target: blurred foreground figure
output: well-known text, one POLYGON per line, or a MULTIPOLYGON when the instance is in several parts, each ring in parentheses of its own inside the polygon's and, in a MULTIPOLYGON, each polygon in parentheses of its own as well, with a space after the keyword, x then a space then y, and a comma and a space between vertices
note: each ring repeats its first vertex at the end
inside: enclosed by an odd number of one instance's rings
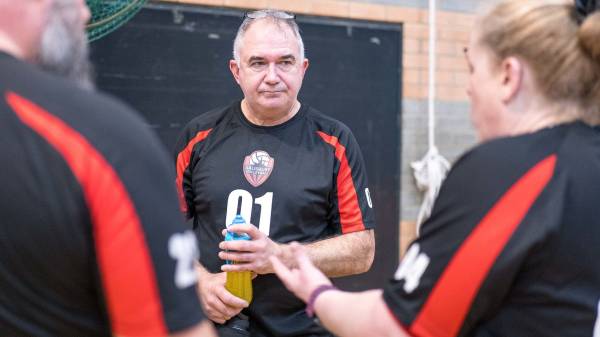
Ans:
POLYGON ((563 0, 510 0, 501 2, 477 21, 466 54, 471 74, 468 92, 471 101, 473 121, 482 143, 464 155, 454 166, 443 185, 430 217, 422 226, 421 236, 410 246, 392 281, 382 289, 350 294, 331 288, 329 280, 313 267, 300 246, 296 246, 297 268, 290 269, 272 258, 277 273, 287 287, 308 304, 307 311, 316 313, 325 326, 339 336, 423 336, 600 337, 598 310, 600 298, 600 218, 597 213, 600 196, 600 132, 593 127, 600 119, 600 12, 585 11, 586 6, 565 4, 563 0))
POLYGON ((90 13, 82 0, 0 0, 0 155, 2 159, 0 183, 0 336, 214 336, 211 324, 204 318, 196 293, 196 275, 192 265, 198 253, 193 232, 186 231, 177 208, 177 197, 169 178, 171 174, 164 150, 140 119, 125 106, 109 98, 81 88, 91 88, 84 27, 90 13))

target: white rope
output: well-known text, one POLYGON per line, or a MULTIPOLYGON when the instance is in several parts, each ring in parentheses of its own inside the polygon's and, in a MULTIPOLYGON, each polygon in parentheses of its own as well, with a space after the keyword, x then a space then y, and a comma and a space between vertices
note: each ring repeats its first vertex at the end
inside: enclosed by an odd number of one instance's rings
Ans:
POLYGON ((413 168, 417 187, 420 191, 424 192, 423 199, 417 218, 417 235, 419 234, 421 224, 428 218, 430 214, 442 183, 447 173, 450 168, 450 164, 444 157, 440 155, 437 148, 434 146, 429 148, 429 150, 421 160, 411 163, 411 167, 413 168))
POLYGON ((424 193, 422 204, 420 208, 417 220, 417 235, 419 234, 421 224, 428 218, 430 214, 442 183, 450 167, 449 163, 444 157, 440 155, 435 143, 435 94, 436 46, 436 0, 429 0, 429 80, 428 86, 429 90, 428 99, 428 151, 422 159, 411 164, 418 189, 424 193))

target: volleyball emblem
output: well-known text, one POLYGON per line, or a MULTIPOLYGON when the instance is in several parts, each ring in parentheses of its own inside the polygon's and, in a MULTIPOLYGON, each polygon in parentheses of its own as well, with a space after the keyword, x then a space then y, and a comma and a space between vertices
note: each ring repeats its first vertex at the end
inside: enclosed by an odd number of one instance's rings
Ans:
POLYGON ((274 164, 274 158, 270 157, 268 153, 262 150, 258 150, 253 152, 249 155, 245 157, 243 164, 243 171, 244 175, 247 180, 252 186, 257 187, 264 183, 268 178, 273 170, 274 164))

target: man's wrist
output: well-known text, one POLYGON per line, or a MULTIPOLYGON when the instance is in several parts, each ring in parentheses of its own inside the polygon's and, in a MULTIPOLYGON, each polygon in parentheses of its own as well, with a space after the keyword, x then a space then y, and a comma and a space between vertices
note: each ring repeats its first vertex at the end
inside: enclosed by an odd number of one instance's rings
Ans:
POLYGON ((278 257, 285 265, 289 267, 290 255, 289 245, 284 243, 277 243, 278 247, 278 257))
POLYGON ((309 317, 313 317, 315 314, 315 303, 318 297, 324 292, 331 290, 338 290, 336 289, 338 288, 331 284, 323 284, 314 289, 308 299, 306 308, 305 310, 308 316, 309 317))
POLYGON ((298 267, 294 254, 289 243, 287 244, 280 244, 281 250, 281 254, 280 259, 289 269, 293 269, 298 267))
MULTIPOLYGON (((268 249, 269 254, 266 258, 265 271, 265 273, 270 274, 274 274, 275 272, 272 262, 269 260, 271 256, 274 257, 279 258, 277 259, 282 260, 282 251, 281 244, 269 239, 266 240, 270 240, 270 244, 272 248, 268 249)), ((257 272, 258 275, 258 271, 253 271, 257 272)))

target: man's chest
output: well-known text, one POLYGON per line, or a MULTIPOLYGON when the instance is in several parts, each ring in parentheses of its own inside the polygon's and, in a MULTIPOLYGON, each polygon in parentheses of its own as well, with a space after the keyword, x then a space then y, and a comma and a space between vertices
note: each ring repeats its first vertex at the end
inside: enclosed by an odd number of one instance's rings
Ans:
POLYGON ((197 152, 198 158, 192 169, 192 182, 195 198, 196 213, 210 216, 212 222, 227 224, 231 222, 236 214, 240 214, 248 221, 260 228, 264 233, 273 234, 273 229, 280 230, 298 223, 325 222, 331 204, 330 200, 334 192, 336 163, 333 150, 310 134, 292 134, 285 138, 280 135, 239 133, 213 139, 197 152))

